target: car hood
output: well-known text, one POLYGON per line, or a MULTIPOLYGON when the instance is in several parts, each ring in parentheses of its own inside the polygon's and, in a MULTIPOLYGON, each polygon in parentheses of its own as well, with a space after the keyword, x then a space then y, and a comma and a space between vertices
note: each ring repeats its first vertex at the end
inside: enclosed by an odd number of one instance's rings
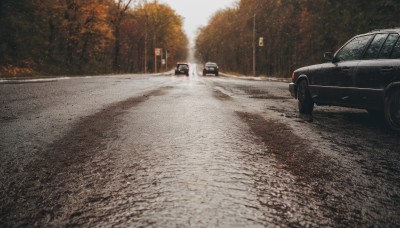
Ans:
POLYGON ((330 61, 329 63, 325 63, 312 65, 299 68, 294 71, 297 73, 306 73, 312 70, 320 69, 321 68, 327 65, 328 64, 332 64, 330 61))

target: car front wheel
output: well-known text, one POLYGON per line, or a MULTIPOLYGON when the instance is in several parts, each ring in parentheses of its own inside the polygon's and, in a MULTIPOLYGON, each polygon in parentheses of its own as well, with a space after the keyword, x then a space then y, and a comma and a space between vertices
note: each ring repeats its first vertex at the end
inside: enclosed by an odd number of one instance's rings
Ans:
POLYGON ((298 103, 299 111, 302 114, 311 114, 313 110, 314 106, 314 103, 311 97, 310 93, 308 89, 308 85, 306 80, 303 80, 299 82, 297 92, 298 103))
POLYGON ((386 122, 388 126, 397 131, 400 132, 400 89, 398 88, 394 90, 388 93, 389 94, 385 97, 384 104, 384 113, 386 122))

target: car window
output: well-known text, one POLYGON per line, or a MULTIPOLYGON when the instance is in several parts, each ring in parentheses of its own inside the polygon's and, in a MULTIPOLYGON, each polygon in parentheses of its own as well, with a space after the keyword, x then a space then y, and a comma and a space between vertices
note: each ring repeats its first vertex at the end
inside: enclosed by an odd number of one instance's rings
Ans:
POLYGON ((385 43, 382 48, 382 49, 379 55, 379 58, 390 58, 390 55, 392 51, 394 45, 398 39, 399 38, 399 34, 390 34, 387 39, 385 43))
POLYGON ((388 34, 376 34, 373 40, 367 50, 365 54, 364 59, 375 59, 377 58, 382 46, 385 41, 388 34))
POLYGON ((396 59, 400 59, 400 40, 399 38, 395 46, 394 47, 391 57, 392 58, 396 59))
POLYGON ((373 35, 365 35, 367 36, 363 36, 357 37, 352 40, 343 47, 338 53, 336 57, 338 60, 343 61, 355 60, 360 59, 363 53, 368 42, 372 36, 373 35))

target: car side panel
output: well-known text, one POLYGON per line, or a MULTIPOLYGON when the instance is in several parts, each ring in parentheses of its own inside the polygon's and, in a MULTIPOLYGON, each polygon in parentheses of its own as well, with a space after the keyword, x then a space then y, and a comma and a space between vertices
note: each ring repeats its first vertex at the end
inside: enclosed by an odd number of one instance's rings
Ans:
POLYGON ((344 105, 352 103, 353 93, 353 80, 357 65, 359 64, 359 60, 355 61, 350 61, 335 63, 331 63, 321 64, 319 68, 310 69, 309 76, 309 87, 311 95, 315 102, 320 105, 333 103, 336 104, 342 104, 344 105))
POLYGON ((383 97, 384 89, 392 82, 396 81, 396 78, 399 77, 400 59, 377 59, 375 60, 365 60, 360 63, 357 70, 354 83, 354 87, 360 88, 358 96, 356 102, 364 105, 371 108, 374 107, 382 107, 383 103, 383 97))

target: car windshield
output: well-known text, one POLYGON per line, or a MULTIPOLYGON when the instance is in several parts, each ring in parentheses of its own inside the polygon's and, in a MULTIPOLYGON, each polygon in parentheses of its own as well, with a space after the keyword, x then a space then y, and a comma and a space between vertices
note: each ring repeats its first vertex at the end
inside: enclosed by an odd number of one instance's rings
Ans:
POLYGON ((360 58, 362 54, 365 49, 365 47, 372 36, 373 35, 368 35, 364 36, 356 37, 340 50, 337 56, 337 58, 341 61, 347 61, 360 59, 360 58))

